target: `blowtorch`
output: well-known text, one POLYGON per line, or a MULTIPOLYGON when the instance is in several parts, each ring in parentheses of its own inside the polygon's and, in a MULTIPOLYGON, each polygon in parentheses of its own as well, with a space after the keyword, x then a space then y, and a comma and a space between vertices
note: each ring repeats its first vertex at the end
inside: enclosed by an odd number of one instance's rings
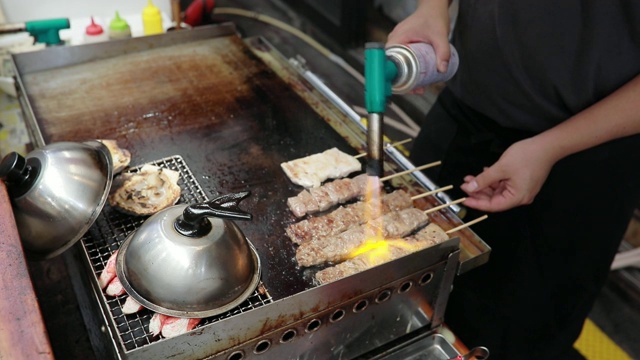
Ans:
POLYGON ((368 156, 367 173, 373 176, 381 176, 383 171, 382 154, 383 139, 382 128, 386 102, 388 97, 393 93, 400 94, 410 93, 413 89, 426 86, 438 82, 443 82, 452 78, 456 72, 459 64, 457 50, 450 44, 450 56, 447 71, 440 73, 436 67, 436 55, 432 45, 425 43, 413 43, 406 45, 392 45, 386 49, 382 43, 374 42, 365 44, 365 103, 368 114, 367 133, 368 156))

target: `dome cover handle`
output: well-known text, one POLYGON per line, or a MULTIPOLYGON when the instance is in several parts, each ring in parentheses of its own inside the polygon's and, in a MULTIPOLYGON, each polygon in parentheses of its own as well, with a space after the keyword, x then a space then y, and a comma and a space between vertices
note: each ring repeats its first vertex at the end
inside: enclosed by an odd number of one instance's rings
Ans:
POLYGON ((239 202, 249 196, 250 191, 235 193, 219 196, 208 202, 190 205, 185 208, 182 215, 177 218, 174 224, 175 229, 182 235, 192 237, 201 237, 206 235, 211 231, 212 227, 211 223, 206 217, 215 217, 233 220, 252 220, 252 215, 238 208, 239 202))
POLYGON ((31 187, 39 172, 38 166, 35 166, 37 162, 33 163, 30 160, 29 162, 22 156, 16 152, 12 152, 7 154, 0 163, 0 179, 6 180, 10 192, 13 197, 17 197, 26 193, 31 187))

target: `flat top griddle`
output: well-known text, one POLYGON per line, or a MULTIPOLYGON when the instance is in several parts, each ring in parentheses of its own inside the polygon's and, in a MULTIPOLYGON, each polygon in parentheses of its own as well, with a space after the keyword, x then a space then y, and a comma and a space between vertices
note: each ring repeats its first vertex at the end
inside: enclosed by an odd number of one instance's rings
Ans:
MULTIPOLYGON (((357 151, 341 134, 286 82, 249 49, 243 41, 222 26, 113 43, 103 46, 96 44, 68 48, 48 49, 38 54, 20 54, 15 59, 30 111, 31 125, 44 143, 93 139, 115 139, 132 153, 132 166, 174 155, 181 155, 209 196, 247 190, 253 194, 240 205, 254 215, 252 222, 237 222, 256 247, 263 266, 262 278, 274 298, 282 298, 313 287, 313 271, 296 267, 294 244, 284 235, 285 227, 296 220, 286 207, 286 199, 302 190, 288 180, 280 167, 280 163, 335 147, 353 155, 357 151)), ((467 237, 474 238, 474 233, 466 231, 467 237)))

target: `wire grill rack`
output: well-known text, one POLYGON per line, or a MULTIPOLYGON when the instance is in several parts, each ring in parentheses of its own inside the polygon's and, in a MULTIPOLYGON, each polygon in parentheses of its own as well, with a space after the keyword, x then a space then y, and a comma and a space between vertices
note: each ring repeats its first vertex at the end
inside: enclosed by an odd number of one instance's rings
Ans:
MULTIPOLYGON (((146 218, 127 215, 115 210, 107 203, 93 225, 81 240, 96 282, 112 253, 117 250, 130 234, 143 224, 146 218)), ((153 313, 150 309, 144 309, 133 314, 124 314, 122 308, 128 295, 123 295, 115 297, 108 296, 98 289, 97 297, 107 311, 115 327, 117 340, 127 352, 162 340, 159 336, 154 337, 149 330, 149 323, 153 313)), ((179 185, 182 191, 178 203, 191 204, 208 201, 208 197, 181 156, 176 155, 147 163, 163 168, 178 171, 180 175, 179 185)), ((271 297, 261 281, 253 294, 237 307, 225 313, 204 319, 199 324, 197 328, 209 325, 221 320, 273 302, 271 297)), ((127 172, 138 173, 144 164, 129 169, 127 172)))

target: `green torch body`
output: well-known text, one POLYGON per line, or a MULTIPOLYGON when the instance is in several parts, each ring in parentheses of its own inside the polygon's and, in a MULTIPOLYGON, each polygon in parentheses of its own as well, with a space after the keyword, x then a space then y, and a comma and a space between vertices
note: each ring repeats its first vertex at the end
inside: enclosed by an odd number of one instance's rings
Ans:
POLYGON ((365 105, 368 113, 367 130, 367 173, 372 176, 381 176, 383 172, 383 129, 384 115, 387 99, 392 93, 392 81, 396 78, 398 71, 397 67, 392 61, 388 60, 385 51, 384 44, 375 42, 365 44, 365 105))

